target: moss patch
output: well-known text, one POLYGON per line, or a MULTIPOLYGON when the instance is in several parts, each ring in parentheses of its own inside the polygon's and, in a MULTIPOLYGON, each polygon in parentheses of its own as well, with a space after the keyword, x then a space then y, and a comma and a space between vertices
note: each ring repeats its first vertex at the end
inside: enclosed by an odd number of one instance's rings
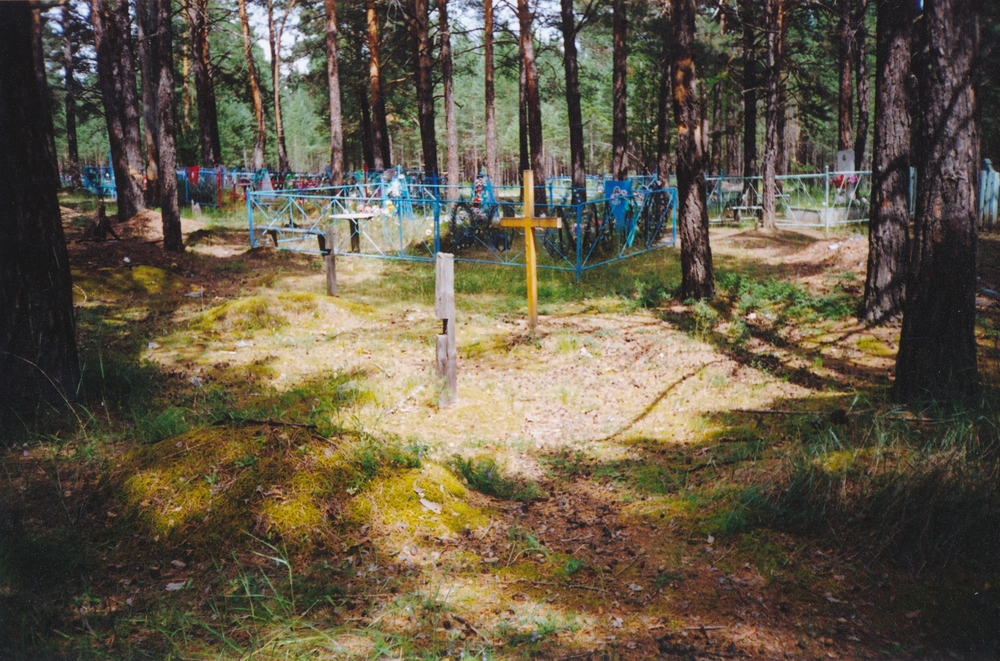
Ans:
POLYGON ((211 309, 197 316, 192 322, 191 326, 192 330, 210 331, 223 327, 234 331, 246 333, 266 329, 277 329, 288 325, 288 320, 279 313, 272 311, 268 302, 263 296, 253 296, 231 301, 211 309))
POLYGON ((404 524, 407 530, 439 535, 448 532, 460 532, 466 528, 475 529, 488 524, 488 516, 482 511, 468 503, 469 492, 453 474, 439 464, 425 462, 421 469, 410 469, 396 475, 376 480, 369 489, 370 499, 366 496, 356 497, 353 503, 354 512, 365 520, 378 519, 383 525, 390 526, 404 524))

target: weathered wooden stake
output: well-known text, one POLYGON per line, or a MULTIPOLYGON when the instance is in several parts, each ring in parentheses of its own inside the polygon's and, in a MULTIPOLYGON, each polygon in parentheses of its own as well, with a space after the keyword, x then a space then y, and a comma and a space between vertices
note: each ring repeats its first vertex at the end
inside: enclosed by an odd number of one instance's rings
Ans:
POLYGON ((325 253, 324 257, 326 274, 327 294, 330 296, 336 296, 338 288, 337 285, 335 247, 335 232, 333 226, 328 226, 325 231, 325 253))
POLYGON ((455 320, 454 281, 454 255, 438 252, 436 260, 436 277, 435 310, 436 317, 443 322, 443 332, 436 337, 436 372, 443 381, 444 387, 440 400, 440 407, 449 406, 457 401, 457 358, 455 320))

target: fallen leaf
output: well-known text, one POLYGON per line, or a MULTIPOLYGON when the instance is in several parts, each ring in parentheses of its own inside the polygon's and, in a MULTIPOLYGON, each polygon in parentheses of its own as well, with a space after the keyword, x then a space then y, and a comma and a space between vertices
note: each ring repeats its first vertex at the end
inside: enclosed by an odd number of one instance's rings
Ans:
POLYGON ((178 560, 173 560, 175 561, 171 561, 171 563, 175 568, 179 569, 183 569, 186 567, 186 563, 183 562, 178 560))
POLYGON ((428 510, 438 514, 442 511, 442 506, 439 504, 428 500, 424 498, 420 498, 420 502, 422 506, 428 510))
POLYGON ((165 588, 166 591, 178 591, 184 588, 187 582, 183 581, 184 582, 176 582, 168 583, 165 588))

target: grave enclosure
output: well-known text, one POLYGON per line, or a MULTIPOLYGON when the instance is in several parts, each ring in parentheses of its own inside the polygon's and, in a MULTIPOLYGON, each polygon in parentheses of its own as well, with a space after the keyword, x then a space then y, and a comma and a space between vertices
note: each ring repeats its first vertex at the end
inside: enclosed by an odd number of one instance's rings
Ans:
POLYGON ((251 247, 269 242, 279 249, 303 252, 431 262, 440 251, 454 254, 455 260, 506 265, 525 265, 527 251, 523 232, 503 220, 528 215, 559 218, 561 226, 537 229, 538 267, 574 272, 578 278, 588 269, 677 243, 675 188, 654 188, 648 178, 638 178, 610 188, 601 181, 589 181, 587 202, 573 203, 568 179, 557 178, 535 187, 535 213, 526 215, 520 187, 493 187, 486 177, 466 185, 453 187, 424 181, 417 175, 396 169, 372 181, 360 181, 346 186, 248 192, 246 203, 251 247))

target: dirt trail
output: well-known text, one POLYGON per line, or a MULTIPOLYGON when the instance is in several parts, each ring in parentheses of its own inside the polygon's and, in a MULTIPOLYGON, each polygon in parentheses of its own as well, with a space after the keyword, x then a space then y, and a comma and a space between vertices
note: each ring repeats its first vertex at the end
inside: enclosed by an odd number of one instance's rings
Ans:
MULTIPOLYGON (((370 494, 371 520, 351 537, 300 561, 351 564, 346 603, 328 616, 338 625, 374 626, 449 654, 488 647, 497 658, 631 659, 752 658, 877 658, 888 647, 911 659, 921 657, 920 616, 907 617, 894 603, 896 596, 819 539, 770 531, 718 539, 701 531, 724 515, 734 492, 758 483, 780 464, 755 459, 778 425, 768 412, 796 409, 824 421, 861 384, 885 384, 893 364, 894 329, 865 329, 852 318, 779 328, 763 314, 723 316, 705 328, 690 325, 693 310, 672 300, 650 310, 591 301, 544 308, 539 334, 529 335, 519 313, 499 314, 459 301, 459 404, 437 409, 431 341, 438 328, 429 300, 376 299, 371 283, 390 283, 394 266, 375 260, 341 260, 341 299, 323 297, 324 275, 309 258, 244 247, 245 233, 183 225, 191 246, 184 255, 166 256, 157 247, 158 214, 146 212, 124 224, 124 241, 70 245, 80 290, 77 303, 145 319, 139 356, 194 393, 216 384, 246 399, 287 392, 334 374, 355 375, 347 386, 369 392, 349 409, 351 425, 427 448, 427 462, 403 488, 387 478, 370 494), (544 497, 520 503, 471 492, 464 497, 480 523, 461 532, 448 531, 449 516, 417 501, 434 486, 438 469, 457 455, 472 460, 488 456, 508 480, 537 484, 544 497), (440 601, 435 617, 405 614, 397 604, 403 593, 440 601), (386 499, 393 489, 407 494, 415 510, 395 521, 386 499), (739 343, 730 338, 737 322, 748 329, 739 343)), ((713 232, 713 248, 721 264, 760 263, 772 273, 793 274, 797 283, 818 296, 863 280, 867 243, 860 237, 722 230, 713 232)), ((280 507, 293 501, 290 486, 259 486, 260 501, 280 507)), ((199 568, 170 573, 214 586, 210 558, 196 558, 199 568)), ((108 599, 123 605, 125 579, 109 572, 108 599)), ((330 456, 329 443, 304 436, 299 448, 330 456)), ((342 644, 379 659, 362 635, 342 644)), ((265 428, 264 434, 280 437, 281 427, 265 428)))

